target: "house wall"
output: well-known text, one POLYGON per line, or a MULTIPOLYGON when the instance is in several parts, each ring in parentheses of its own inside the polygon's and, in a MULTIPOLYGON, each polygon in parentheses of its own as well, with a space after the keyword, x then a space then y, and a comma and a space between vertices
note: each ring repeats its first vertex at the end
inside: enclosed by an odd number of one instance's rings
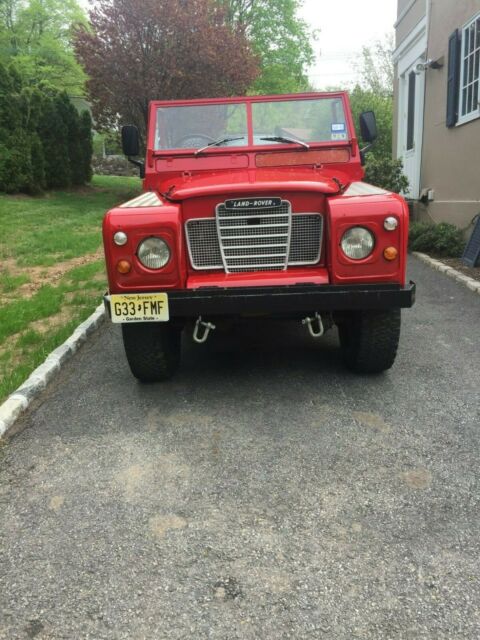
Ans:
POLYGON ((427 0, 398 0, 397 22, 395 26, 396 28, 396 46, 398 47, 406 38, 420 21, 426 14, 427 0))
POLYGON ((418 203, 417 210, 421 217, 428 217, 437 222, 448 221, 462 228, 467 227, 473 217, 480 212, 480 118, 465 124, 448 129, 446 125, 447 87, 448 63, 448 39, 455 29, 462 27, 480 11, 480 0, 463 0, 457 3, 450 0, 431 0, 427 57, 434 60, 444 57, 444 66, 441 70, 427 69, 426 74, 424 132, 421 171, 421 184, 423 189, 432 189, 434 193, 434 200, 424 205, 418 203))
MULTIPOLYGON (((398 0, 397 7, 397 21, 395 25, 395 39, 397 49, 426 14, 427 0, 398 0)), ((398 141, 399 96, 398 66, 395 63, 394 74, 394 111, 393 115, 394 119, 393 136, 393 153, 394 157, 398 157, 397 149, 398 141)))
POLYGON ((424 75, 417 76, 415 82, 415 97, 413 118, 409 109, 408 98, 410 94, 410 77, 416 65, 424 61, 427 49, 427 0, 398 0, 398 9, 396 26, 396 36, 397 44, 394 56, 395 67, 394 72, 394 124, 393 147, 394 157, 401 158, 404 164, 404 171, 408 178, 409 184, 408 196, 412 198, 418 198, 420 191, 421 148, 422 144, 424 107, 423 103, 424 89, 424 75), (409 124, 413 127, 413 147, 407 149, 407 135, 409 124))

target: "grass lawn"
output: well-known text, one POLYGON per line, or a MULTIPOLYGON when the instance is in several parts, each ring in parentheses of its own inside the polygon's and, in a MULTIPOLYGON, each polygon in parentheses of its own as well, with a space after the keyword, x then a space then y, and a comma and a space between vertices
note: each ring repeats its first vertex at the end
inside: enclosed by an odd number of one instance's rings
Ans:
POLYGON ((33 369, 41 363, 49 352, 64 341, 79 322, 85 319, 98 305, 106 288, 106 282, 101 244, 101 223, 105 210, 140 193, 141 185, 139 178, 94 176, 91 186, 76 190, 51 192, 42 197, 14 196, 0 195, 0 344, 0 402, 27 378, 33 369))

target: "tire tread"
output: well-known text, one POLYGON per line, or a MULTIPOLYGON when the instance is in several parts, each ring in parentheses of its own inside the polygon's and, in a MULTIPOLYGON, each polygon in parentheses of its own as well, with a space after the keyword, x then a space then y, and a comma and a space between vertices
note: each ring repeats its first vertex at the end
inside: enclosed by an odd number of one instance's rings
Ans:
POLYGON ((386 311, 362 311, 354 314, 349 323, 340 327, 340 337, 344 360, 348 368, 359 373, 379 373, 389 369, 393 366, 397 353, 400 335, 401 319, 401 313, 400 308, 386 311))
POLYGON ((132 374, 142 382, 148 383, 162 381, 170 379, 178 367, 180 359, 181 330, 173 326, 154 323, 147 324, 122 324, 122 331, 123 341, 126 355, 132 374))

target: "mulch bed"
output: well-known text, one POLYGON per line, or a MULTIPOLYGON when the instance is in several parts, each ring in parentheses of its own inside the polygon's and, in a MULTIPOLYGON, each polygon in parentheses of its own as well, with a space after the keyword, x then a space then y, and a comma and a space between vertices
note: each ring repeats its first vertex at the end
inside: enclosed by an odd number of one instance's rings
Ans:
POLYGON ((467 266, 458 258, 437 258, 442 262, 462 273, 480 282, 480 267, 471 268, 467 266))

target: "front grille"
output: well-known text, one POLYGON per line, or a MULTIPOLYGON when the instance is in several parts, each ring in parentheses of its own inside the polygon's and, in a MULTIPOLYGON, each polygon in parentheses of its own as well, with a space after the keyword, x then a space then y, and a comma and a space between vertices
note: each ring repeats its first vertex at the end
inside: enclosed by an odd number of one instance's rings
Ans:
POLYGON ((215 219, 197 219, 189 220, 186 224, 186 234, 191 264, 196 270, 214 269, 223 268, 223 262, 218 239, 215 219))
POLYGON ((298 214, 293 216, 292 221, 292 235, 288 265, 304 265, 315 264, 319 261, 320 257, 323 226, 323 220, 322 216, 315 214, 298 214))
POLYGON ((280 208, 228 212, 222 204, 217 207, 217 219, 211 218, 193 219, 186 222, 186 235, 191 264, 195 270, 222 269, 230 273, 251 271, 276 270, 284 270, 289 266, 295 266, 316 264, 320 259, 323 225, 323 217, 318 214, 291 214, 290 203, 283 201, 280 208))
POLYGON ((216 217, 219 242, 226 272, 233 272, 257 270, 286 270, 291 232, 291 206, 289 202, 282 201, 280 207, 270 208, 251 208, 239 210, 227 210, 224 204, 217 205, 216 217))

